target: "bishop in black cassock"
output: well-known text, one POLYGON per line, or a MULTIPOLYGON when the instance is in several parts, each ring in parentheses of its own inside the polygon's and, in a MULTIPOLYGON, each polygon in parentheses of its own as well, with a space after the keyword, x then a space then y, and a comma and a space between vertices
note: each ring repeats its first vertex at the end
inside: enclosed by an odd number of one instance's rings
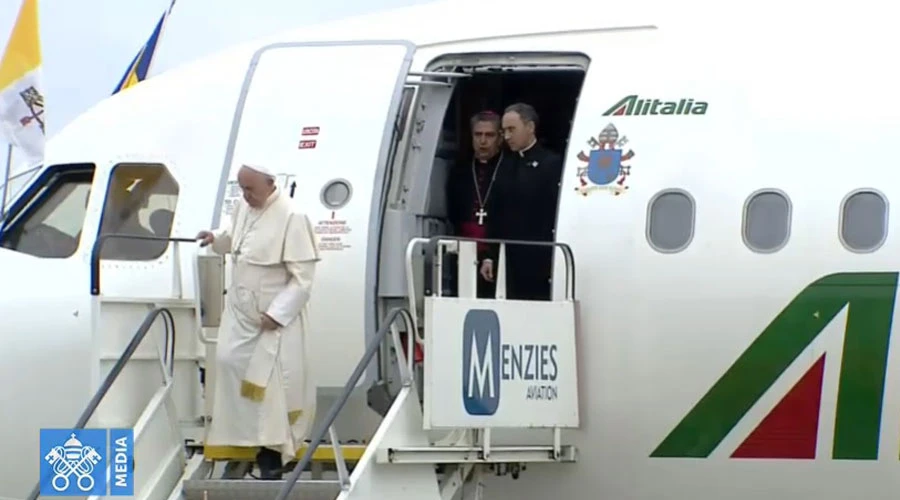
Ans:
MULTIPOLYGON (((493 207, 495 217, 489 229, 489 238, 550 242, 555 240, 555 226, 563 163, 561 156, 545 148, 537 142, 535 131, 538 117, 533 108, 526 104, 514 104, 507 108, 502 120, 504 135, 511 152, 506 166, 508 170, 496 185, 497 206, 493 207)), ((506 286, 508 299, 523 300, 550 300, 552 292, 551 282, 554 248, 547 246, 506 245, 506 286)), ((490 257, 496 266, 497 248, 492 248, 490 257)))
MULTIPOLYGON (((488 238, 493 232, 499 197, 498 188, 508 169, 509 153, 501 150, 502 141, 500 127, 500 116, 496 113, 485 111, 471 117, 471 128, 473 148, 472 156, 454 166, 448 177, 447 186, 448 218, 458 236, 470 238, 488 238)), ((482 298, 493 298, 495 294, 495 282, 486 280, 479 272, 477 279, 477 297, 482 298)), ((478 243, 478 264, 489 255, 489 246, 484 243, 478 243)))

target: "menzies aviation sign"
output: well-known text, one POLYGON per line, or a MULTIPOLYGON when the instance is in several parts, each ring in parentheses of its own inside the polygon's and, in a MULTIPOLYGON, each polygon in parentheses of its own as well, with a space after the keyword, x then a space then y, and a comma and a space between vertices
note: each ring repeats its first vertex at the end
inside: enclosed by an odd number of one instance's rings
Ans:
POLYGON ((472 310, 466 315, 463 333, 463 357, 462 370, 464 407, 470 415, 494 415, 499 407, 502 383, 518 380, 527 382, 524 395, 512 395, 529 400, 557 400, 559 392, 558 381, 559 369, 557 359, 558 347, 557 343, 543 344, 505 344, 501 342, 499 318, 493 310, 472 310))
POLYGON ((574 305, 568 302, 527 305, 531 314, 525 315, 518 309, 522 305, 495 301, 493 309, 483 309, 485 301, 458 299, 429 298, 426 302, 428 316, 444 318, 439 322, 430 322, 430 331, 426 333, 426 353, 441 353, 426 359, 426 381, 433 389, 426 392, 426 420, 429 428, 527 427, 578 427, 578 399, 574 325, 574 305), (535 306, 546 310, 539 313, 534 312, 535 306))
MULTIPOLYGON (((807 286, 773 320, 652 452, 650 457, 706 458, 713 452, 792 364, 806 359, 811 344, 842 310, 847 306, 842 355, 833 359, 835 353, 827 352, 812 357, 805 372, 749 434, 736 437, 742 440, 735 450, 725 450, 733 458, 794 459, 816 459, 820 410, 823 401, 836 403, 834 422, 822 422, 833 429, 833 442, 830 454, 833 459, 854 460, 878 460, 889 346, 898 282, 898 272, 882 273, 844 273, 828 275, 807 286), (839 372, 836 397, 822 397, 825 363, 838 363, 839 372)), ((896 458, 898 450, 895 446, 889 453, 896 458)))

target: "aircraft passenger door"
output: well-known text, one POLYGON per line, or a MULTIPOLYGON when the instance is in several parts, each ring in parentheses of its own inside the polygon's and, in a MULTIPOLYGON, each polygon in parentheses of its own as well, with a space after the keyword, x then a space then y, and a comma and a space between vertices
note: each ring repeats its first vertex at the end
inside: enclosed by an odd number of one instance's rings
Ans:
MULTIPOLYGON (((443 128, 444 117, 453 94, 456 82, 460 78, 467 78, 466 74, 433 71, 410 73, 406 88, 416 91, 407 122, 398 139, 397 152, 393 157, 388 197, 385 206, 381 241, 378 289, 379 296, 406 299, 407 289, 405 266, 405 251, 407 242, 414 237, 425 237, 447 233, 445 225, 446 203, 444 189, 447 174, 455 158, 455 149, 446 146, 457 142, 455 137, 448 136, 443 128)), ((422 289, 417 282, 416 290, 422 289)))
POLYGON ((460 78, 468 78, 467 74, 434 71, 430 72, 410 72, 405 91, 411 95, 412 106, 397 139, 397 153, 394 157, 387 208, 405 210, 422 217, 443 217, 445 210, 445 199, 432 193, 432 185, 444 183, 431 179, 435 175, 444 176, 441 160, 453 158, 453 149, 443 147, 449 143, 455 143, 458 138, 449 136, 443 129, 444 117, 453 94, 456 81, 460 78))
POLYGON ((342 387, 364 351, 364 332, 374 327, 374 308, 366 294, 373 284, 378 245, 370 245, 370 235, 377 235, 388 160, 391 153, 397 117, 415 46, 406 40, 277 44, 262 49, 255 55, 244 98, 238 103, 240 120, 222 215, 227 216, 242 195, 234 180, 241 163, 260 163, 275 171, 285 193, 308 216, 318 236, 321 259, 311 303, 311 317, 310 356, 319 386, 342 387))

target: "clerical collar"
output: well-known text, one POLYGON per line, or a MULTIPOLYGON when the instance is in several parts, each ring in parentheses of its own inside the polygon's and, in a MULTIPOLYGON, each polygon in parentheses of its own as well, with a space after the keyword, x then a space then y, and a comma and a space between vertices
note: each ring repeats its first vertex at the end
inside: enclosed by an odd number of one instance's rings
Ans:
POLYGON ((475 165, 479 165, 488 166, 496 162, 500 154, 501 153, 498 153, 484 160, 476 158, 474 158, 475 165))
POLYGON ((531 143, 530 145, 523 149, 518 152, 519 156, 524 158, 525 154, 535 146, 537 142, 537 141, 536 137, 531 143))

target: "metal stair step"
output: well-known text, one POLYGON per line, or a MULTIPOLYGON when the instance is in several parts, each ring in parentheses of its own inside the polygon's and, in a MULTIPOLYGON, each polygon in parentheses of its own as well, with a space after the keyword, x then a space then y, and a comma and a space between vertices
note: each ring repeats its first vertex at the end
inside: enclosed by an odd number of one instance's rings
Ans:
MULTIPOLYGON (((206 479, 202 480, 186 480, 183 484, 183 499, 190 500, 270 500, 275 498, 285 481, 279 481, 248 479, 233 480, 221 479, 206 479)), ((335 500, 341 490, 339 482, 335 480, 300 480, 294 485, 288 500, 335 500)))
MULTIPOLYGON (((247 447, 227 447, 214 446, 210 447, 203 447, 202 452, 205 457, 210 460, 223 461, 227 460, 242 461, 255 461, 258 449, 247 447)), ((340 447, 344 460, 348 462, 356 462, 360 460, 366 448, 366 444, 341 444, 340 447)), ((328 443, 322 443, 315 451, 312 458, 312 462, 334 463, 335 459, 335 454, 332 445, 328 443)), ((299 460, 304 454, 309 445, 305 444, 297 450, 296 458, 299 460)))

